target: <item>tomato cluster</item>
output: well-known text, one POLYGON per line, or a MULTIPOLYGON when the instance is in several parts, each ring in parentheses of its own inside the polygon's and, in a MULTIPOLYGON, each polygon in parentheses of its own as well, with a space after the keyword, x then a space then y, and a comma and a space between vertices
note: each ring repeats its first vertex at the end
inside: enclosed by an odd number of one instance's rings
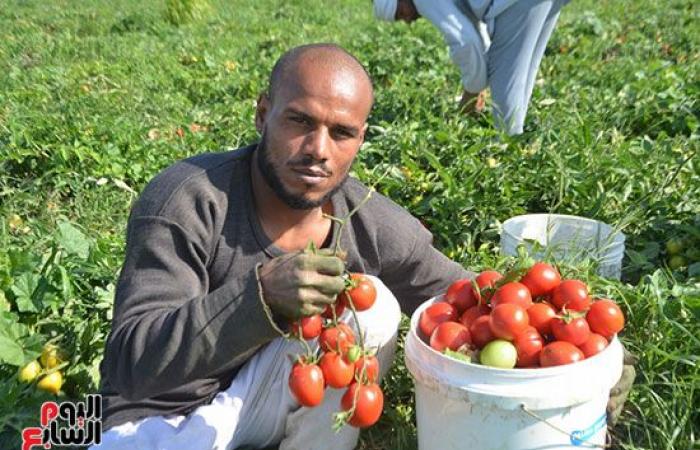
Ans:
POLYGON ((605 349, 612 337, 621 331, 624 325, 624 314, 613 301, 606 299, 592 299, 586 284, 580 280, 570 279, 563 280, 555 267, 543 262, 537 262, 520 278, 516 272, 504 276, 492 270, 481 272, 474 281, 467 279, 455 281, 446 291, 443 302, 434 303, 424 310, 419 319, 419 329, 425 341, 436 350, 461 359, 501 368, 524 368, 547 367, 573 363, 595 355, 605 349))
POLYGON ((26 383, 32 383, 38 378, 39 380, 35 386, 39 389, 57 395, 60 391, 64 381, 62 372, 58 369, 66 365, 62 362, 66 359, 60 348, 52 344, 46 344, 43 348, 42 352, 38 361, 34 360, 19 369, 17 376, 20 381, 26 383))
POLYGON ((338 296, 334 305, 328 307, 323 314, 303 318, 291 325, 293 335, 307 340, 318 339, 319 354, 309 351, 305 356, 299 356, 291 371, 288 382, 291 393, 300 405, 310 407, 317 406, 322 403, 326 386, 347 389, 341 400, 341 412, 336 415, 336 423, 340 426, 346 423, 359 428, 369 427, 378 421, 383 408, 383 393, 378 384, 379 372, 379 364, 375 355, 365 349, 358 328, 359 346, 356 342, 356 334, 349 325, 337 320, 348 306, 353 312, 366 310, 372 307, 376 299, 376 288, 370 279, 361 274, 352 273, 349 278, 348 288, 338 296))

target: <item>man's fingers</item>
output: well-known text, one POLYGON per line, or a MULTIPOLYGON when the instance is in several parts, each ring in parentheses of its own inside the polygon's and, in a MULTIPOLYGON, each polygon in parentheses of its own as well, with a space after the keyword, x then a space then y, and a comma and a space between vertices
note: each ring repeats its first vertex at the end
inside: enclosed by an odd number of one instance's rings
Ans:
POLYGON ((636 375, 636 371, 634 366, 624 364, 622 374, 619 380, 616 384, 611 390, 611 397, 619 396, 620 394, 628 392, 631 388, 634 382, 636 375))
POLYGON ((626 347, 623 347, 623 364, 628 365, 636 365, 638 361, 638 357, 633 353, 629 351, 626 347))
POLYGON ((340 258, 333 256, 323 256, 316 254, 305 254, 301 256, 300 269, 305 270, 312 271, 327 275, 338 276, 344 272, 345 266, 343 262, 340 258))

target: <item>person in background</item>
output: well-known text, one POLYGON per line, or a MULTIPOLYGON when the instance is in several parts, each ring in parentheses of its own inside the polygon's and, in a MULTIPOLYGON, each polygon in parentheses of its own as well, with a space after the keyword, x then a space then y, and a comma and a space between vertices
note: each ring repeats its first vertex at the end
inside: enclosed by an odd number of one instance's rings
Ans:
POLYGON ((490 87, 495 125, 511 135, 521 134, 541 61, 548 41, 555 27, 561 8, 568 0, 374 0, 374 12, 376 17, 383 20, 413 22, 422 16, 430 21, 442 34, 448 47, 452 61, 460 69, 463 91, 461 106, 466 113, 480 113, 484 105, 484 91, 490 87))

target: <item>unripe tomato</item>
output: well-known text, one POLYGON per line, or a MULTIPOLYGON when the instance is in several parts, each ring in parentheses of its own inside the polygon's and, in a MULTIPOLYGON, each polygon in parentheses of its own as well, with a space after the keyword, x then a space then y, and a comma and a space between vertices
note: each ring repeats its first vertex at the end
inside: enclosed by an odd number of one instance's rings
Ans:
POLYGON ((476 318, 484 315, 488 315, 491 311, 490 307, 484 304, 480 304, 472 307, 464 311, 464 313, 460 316, 459 321, 468 328, 469 328, 476 318))
POLYGON ((480 349, 490 342, 497 338, 496 337, 491 330, 490 323, 490 315, 483 315, 474 320, 474 321, 470 327, 470 335, 475 346, 480 349))
POLYGON ((354 306, 357 311, 364 311, 370 309, 375 302, 377 295, 376 289, 372 281, 367 277, 360 273, 351 273, 351 278, 357 285, 340 295, 345 295, 347 300, 349 300, 354 306))
POLYGON ((55 371, 41 378, 37 384, 37 388, 54 394, 58 394, 62 386, 63 382, 63 377, 60 371, 55 371))
POLYGON ((540 354, 540 365, 543 367, 549 367, 574 363, 585 359, 583 352, 576 346, 568 342, 560 341, 554 341, 544 346, 540 354))
POLYGON ((439 302, 431 305, 422 312, 419 321, 419 327, 421 331, 426 338, 430 337, 434 329, 441 323, 448 321, 457 321, 458 313, 454 306, 445 302, 439 302))
POLYGON ((437 351, 441 352, 448 348, 451 350, 455 351, 465 344, 470 344, 471 342, 469 331, 463 324, 449 321, 451 322, 444 322, 437 326, 433 332, 430 339, 430 346, 437 351))
POLYGON ((355 370, 354 364, 347 361, 347 359, 336 352, 333 351, 324 353, 319 362, 319 366, 323 373, 323 377, 326 385, 336 388, 346 387, 352 382, 355 370))
POLYGON ((52 344, 48 344, 44 346, 40 359, 42 366, 46 369, 51 369, 59 365, 62 361, 60 353, 60 349, 56 346, 52 344))
POLYGON ((603 299, 597 301, 592 304, 585 318, 589 324, 592 331, 609 339, 615 334, 619 332, 623 329, 625 321, 624 316, 619 306, 612 301, 607 299, 603 299))
POLYGON ((673 270, 677 270, 687 265, 687 260, 681 255, 672 255, 668 262, 669 267, 673 270))
POLYGON ((291 394, 300 405, 310 407, 319 405, 323 400, 325 384, 322 369, 317 365, 299 361, 293 365, 288 382, 291 394))
POLYGON ((517 351, 517 367, 535 367, 539 365, 539 357, 544 345, 544 340, 537 330, 530 325, 526 330, 517 336, 514 341, 514 344, 517 351))
POLYGON ((668 255, 674 255, 679 254, 683 251, 684 247, 682 240, 677 238, 670 238, 666 243, 666 250, 668 255))
POLYGON ((535 328, 540 334, 545 335, 551 334, 551 322, 556 316, 556 311, 549 303, 543 302, 541 303, 536 303, 527 310, 529 320, 529 324, 535 328))
POLYGON ((527 287, 521 283, 517 282, 509 282, 497 289, 491 301, 491 304, 494 308, 502 304, 514 304, 520 306, 524 309, 528 309, 532 304, 532 297, 527 287))
POLYGON ((538 262, 533 265, 522 279, 520 282, 528 288, 533 298, 536 297, 549 294, 554 288, 560 284, 561 280, 560 276, 557 270, 552 266, 543 262, 538 262))
POLYGON ((345 411, 350 411, 355 406, 353 413, 349 421, 350 425, 360 428, 365 428, 370 426, 377 422, 381 415, 384 401, 383 394, 379 386, 375 383, 364 385, 360 383, 352 383, 341 399, 341 408, 345 411))
POLYGON ((355 337, 351 328, 346 323, 338 323, 337 326, 332 326, 323 330, 319 338, 319 346, 324 351, 335 351, 344 355, 352 347, 355 342, 355 337))
POLYGON ((601 335, 596 333, 590 333, 588 340, 579 346, 585 357, 588 358, 603 351, 607 347, 608 343, 607 339, 601 335))
POLYGON ((445 295, 445 301, 454 306, 459 314, 476 305, 480 302, 480 294, 474 288, 470 279, 462 279, 456 281, 449 286, 445 295))
POLYGON ((501 339, 497 339, 490 342, 483 348, 479 354, 480 363, 484 365, 492 367, 509 369, 515 367, 517 359, 517 351, 514 345, 510 342, 501 339))
POLYGON ((590 329, 587 321, 582 317, 575 318, 555 318, 551 324, 553 336, 560 341, 565 341, 577 346, 582 345, 590 337, 590 329))
POLYGON ((42 370, 41 366, 38 361, 34 360, 29 363, 21 368, 18 372, 18 381, 25 383, 30 383, 36 379, 42 370))
POLYGON ((515 304, 509 303, 504 304, 500 304, 493 309, 490 316, 490 323, 491 330, 496 337, 512 341, 516 336, 524 331, 530 323, 525 309, 515 304))
POLYGON ((591 300, 589 296, 587 285, 579 280, 563 280, 557 287, 552 290, 551 299, 553 305, 559 309, 567 308, 567 310, 578 311, 584 311, 590 306, 591 300))
POLYGON ((298 336, 300 327, 303 339, 313 339, 317 337, 321 334, 323 326, 323 320, 319 314, 307 317, 303 317, 300 321, 295 321, 290 325, 290 329, 293 334, 298 336))

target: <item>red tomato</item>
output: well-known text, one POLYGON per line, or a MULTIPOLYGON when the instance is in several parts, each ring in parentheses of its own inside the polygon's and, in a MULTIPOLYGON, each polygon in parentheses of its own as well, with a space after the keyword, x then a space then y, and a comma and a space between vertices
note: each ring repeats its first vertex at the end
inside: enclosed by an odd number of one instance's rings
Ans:
POLYGON ((556 316, 556 311, 549 303, 543 302, 533 304, 527 311, 530 325, 534 327, 540 334, 544 335, 551 334, 551 322, 556 316))
POLYGON ((545 345, 540 354, 540 365, 543 367, 548 367, 568 364, 577 362, 583 360, 585 357, 582 351, 574 345, 568 342, 560 341, 556 341, 545 345))
POLYGON ((335 309, 335 317, 338 318, 341 316, 345 309, 347 300, 346 301, 345 295, 341 294, 337 296, 336 301, 333 305, 328 305, 322 314, 323 317, 329 319, 333 319, 333 309, 335 309))
POLYGON ((569 319, 555 318, 551 324, 553 334, 556 340, 568 342, 577 346, 583 344, 590 337, 590 328, 584 317, 578 317, 569 319))
POLYGON ((358 273, 351 274, 351 278, 356 284, 356 286, 346 291, 345 295, 352 303, 357 311, 364 311, 372 307, 376 299, 377 294, 376 289, 372 281, 362 274, 358 273))
POLYGON ((551 299, 552 303, 559 309, 566 308, 567 310, 582 311, 586 310, 589 306, 591 301, 589 295, 587 285, 579 280, 563 280, 557 287, 552 290, 551 299))
POLYGON ((319 314, 303 318, 299 321, 293 322, 290 326, 291 332, 298 337, 300 325, 303 339, 312 339, 317 337, 322 333, 323 321, 319 314))
POLYGON ((515 304, 507 303, 498 305, 492 310, 489 323, 492 331, 496 337, 512 341, 516 336, 524 331, 530 323, 525 309, 515 304))
POLYGON ((586 317, 592 331, 601 335, 607 338, 612 338, 613 335, 619 332, 623 329, 625 321, 624 316, 619 306, 612 301, 607 299, 603 299, 595 302, 591 305, 586 317))
POLYGON ((318 363, 323 373, 326 385, 336 388, 346 387, 352 382, 354 374, 354 364, 347 361, 347 359, 335 352, 325 352, 318 363))
POLYGON ((379 377, 379 364, 378 359, 374 356, 366 355, 360 357, 355 363, 355 378, 361 382, 376 383, 379 377))
POLYGON ((445 301, 455 307, 460 314, 467 309, 479 303, 481 298, 479 293, 474 288, 470 279, 462 279, 457 281, 456 281, 449 286, 445 295, 445 301))
POLYGON ((579 346, 585 357, 588 358, 597 354, 604 350, 608 344, 608 340, 603 336, 599 334, 595 333, 590 333, 589 339, 579 346))
POLYGON ((536 297, 549 294, 554 288, 560 284, 561 280, 560 276, 557 270, 552 266, 543 262, 538 262, 533 265, 521 280, 520 282, 528 288, 533 298, 536 297))
POLYGON ((354 405, 354 410, 349 422, 351 426, 362 428, 368 427, 376 423, 380 416, 383 408, 383 394, 379 386, 375 383, 365 385, 358 383, 352 383, 341 399, 341 410, 348 411, 352 410, 354 405))
POLYGON ((451 322, 444 322, 436 327, 431 336, 430 341, 430 346, 437 351, 441 352, 448 348, 451 350, 455 351, 463 345, 472 343, 468 328, 461 323, 451 322))
POLYGON ((479 304, 472 307, 468 309, 460 316, 459 321, 468 328, 469 328, 476 318, 480 317, 480 316, 489 314, 491 310, 488 305, 483 304, 479 304))
POLYGON ((514 304, 520 306, 524 309, 528 309, 532 304, 532 297, 527 287, 519 282, 509 282, 497 289, 491 301, 492 308, 502 304, 514 304))
POLYGON ((457 320, 458 314, 456 308, 451 304, 444 302, 439 302, 431 305, 424 310, 421 315, 419 321, 419 328, 426 338, 430 337, 435 327, 441 323, 447 321, 453 321, 457 320))
POLYGON ((355 343, 355 338, 352 330, 346 323, 338 323, 338 325, 323 330, 319 338, 319 345, 323 351, 335 351, 344 355, 350 347, 355 343))
POLYGON ((482 292, 483 300, 486 302, 490 301, 497 282, 503 278, 503 275, 496 271, 492 270, 482 271, 476 278, 476 281, 479 288, 482 292))
POLYGON ((323 399, 324 390, 325 386, 323 373, 319 366, 315 364, 308 364, 304 362, 298 362, 294 364, 288 382, 291 393, 298 403, 303 406, 311 407, 319 405, 323 399))
POLYGON ((539 356, 544 344, 543 338, 535 328, 531 326, 528 326, 525 331, 519 334, 513 342, 517 351, 517 367, 535 367, 539 365, 539 356))
POLYGON ((473 344, 480 349, 496 338, 496 337, 491 330, 490 323, 490 315, 483 315, 474 320, 469 329, 473 344))

